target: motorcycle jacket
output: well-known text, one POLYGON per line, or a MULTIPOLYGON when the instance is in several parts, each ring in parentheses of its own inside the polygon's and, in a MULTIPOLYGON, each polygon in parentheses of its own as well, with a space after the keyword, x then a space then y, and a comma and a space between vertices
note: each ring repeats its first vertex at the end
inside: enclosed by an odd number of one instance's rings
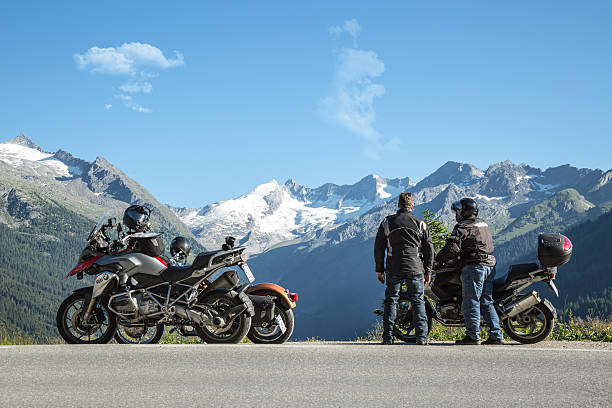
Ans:
POLYGON ((388 273, 408 276, 429 275, 432 271, 434 252, 432 241, 426 223, 413 215, 411 211, 400 209, 396 214, 386 217, 379 227, 374 246, 374 254, 377 272, 387 271, 388 273), (423 261, 419 255, 419 251, 423 253, 423 261), (385 249, 387 252, 385 269, 385 249))
POLYGON ((473 217, 462 220, 456 224, 450 236, 447 240, 445 245, 436 256, 436 261, 441 264, 455 258, 459 257, 459 263, 461 267, 470 264, 480 264, 488 266, 495 266, 496 261, 493 255, 494 248, 493 241, 488 224, 481 219, 473 217))

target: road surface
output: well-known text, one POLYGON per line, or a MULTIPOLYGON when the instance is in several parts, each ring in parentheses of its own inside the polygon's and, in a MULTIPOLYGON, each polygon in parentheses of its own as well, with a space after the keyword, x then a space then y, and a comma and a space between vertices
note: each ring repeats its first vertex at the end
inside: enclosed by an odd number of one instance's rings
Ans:
POLYGON ((428 346, 404 345, 382 346, 371 343, 333 343, 311 342, 269 346, 248 344, 232 345, 151 345, 147 346, 99 345, 0 346, 0 407, 153 407, 157 406, 184 407, 398 407, 422 406, 464 407, 577 407, 612 407, 612 343, 547 342, 532 346, 513 345, 501 346, 456 346, 449 343, 439 343, 428 346))

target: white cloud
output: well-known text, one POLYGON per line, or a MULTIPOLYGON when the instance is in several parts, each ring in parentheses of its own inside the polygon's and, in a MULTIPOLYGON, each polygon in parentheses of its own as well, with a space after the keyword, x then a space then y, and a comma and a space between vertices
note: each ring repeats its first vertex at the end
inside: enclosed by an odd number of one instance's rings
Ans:
POLYGON ((104 107, 105 110, 109 110, 114 106, 111 104, 105 104, 104 107))
POLYGON ((329 33, 337 37, 341 35, 342 33, 346 33, 351 36, 354 41, 358 37, 361 31, 361 27, 359 23, 358 23, 356 19, 351 19, 344 22, 342 26, 333 26, 328 29, 329 33))
POLYGON ((137 93, 141 92, 147 94, 151 93, 153 88, 151 82, 132 82, 130 83, 126 83, 120 86, 119 89, 127 93, 137 93))
POLYGON ((143 106, 137 103, 133 100, 132 96, 120 94, 115 97, 119 99, 125 103, 123 104, 127 107, 135 111, 141 112, 143 113, 147 113, 151 112, 151 109, 143 107, 143 106))
POLYGON ((379 59, 375 52, 362 50, 354 48, 345 48, 340 50, 329 96, 321 99, 319 109, 324 118, 346 129, 362 138, 366 143, 363 153, 372 158, 379 158, 382 151, 399 151, 399 139, 392 139, 385 142, 382 136, 373 126, 376 119, 376 114, 374 108, 374 100, 384 95, 386 91, 384 86, 373 82, 373 79, 381 76, 385 69, 383 61, 379 59))
POLYGON ((147 73, 184 65, 184 56, 179 52, 174 50, 175 58, 166 58, 161 50, 154 46, 136 42, 125 43, 119 47, 115 47, 101 48, 96 46, 92 47, 83 54, 75 54, 74 59, 79 69, 83 70, 88 69, 93 73, 124 75, 136 76, 139 75, 147 75, 147 73))
MULTIPOLYGON (((92 73, 130 77, 128 81, 119 86, 120 90, 125 93, 135 94, 136 93, 151 94, 153 89, 150 79, 158 76, 160 71, 184 65, 184 56, 178 51, 174 51, 174 58, 166 57, 161 50, 150 44, 135 42, 125 43, 118 47, 111 47, 103 48, 96 46, 90 48, 82 54, 74 54, 75 63, 80 70, 87 70, 92 73)), ((149 112, 150 110, 135 102, 131 96, 127 95, 118 96, 128 108, 141 112, 149 112)))

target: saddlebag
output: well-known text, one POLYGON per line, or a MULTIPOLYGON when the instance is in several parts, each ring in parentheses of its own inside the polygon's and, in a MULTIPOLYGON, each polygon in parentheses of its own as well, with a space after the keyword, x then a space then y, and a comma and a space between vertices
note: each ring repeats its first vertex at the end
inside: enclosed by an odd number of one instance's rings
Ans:
POLYGON ((135 251, 140 252, 152 257, 158 257, 164 254, 165 250, 165 246, 161 237, 161 234, 147 233, 141 233, 139 234, 134 234, 130 237, 129 242, 129 246, 135 251))
POLYGON ((239 278, 238 273, 234 270, 227 270, 216 279, 210 285, 211 289, 218 289, 222 288, 227 289, 231 289, 238 285, 240 279, 239 278))
POLYGON ((573 246, 570 240, 562 234, 550 233, 539 234, 538 241, 538 257, 543 267, 556 267, 567 263, 571 258, 573 246))

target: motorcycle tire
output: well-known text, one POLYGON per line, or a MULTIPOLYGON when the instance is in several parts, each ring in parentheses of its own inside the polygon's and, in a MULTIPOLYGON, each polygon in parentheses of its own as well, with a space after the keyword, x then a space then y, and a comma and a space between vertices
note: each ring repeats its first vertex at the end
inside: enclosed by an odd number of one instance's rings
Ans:
MULTIPOLYGON (((397 309, 397 316, 395 325, 393 331, 394 336, 404 342, 409 343, 415 343, 416 339, 416 335, 414 333, 415 328, 414 328, 412 311, 410 302, 399 302, 397 309)), ((425 306, 427 317, 428 332, 430 332, 432 328, 433 320, 432 322, 433 311, 429 302, 425 300, 425 306)))
POLYGON ((502 327, 505 333, 512 339, 520 343, 527 344, 533 344, 544 340, 549 336, 553 329, 554 325, 554 317, 552 313, 547 307, 541 303, 534 306, 530 309, 512 318, 507 318, 502 321, 502 327), (533 323, 533 328, 538 321, 541 325, 536 332, 532 332, 524 333, 516 330, 514 324, 524 326, 528 323, 533 323), (516 318, 522 318, 523 322, 520 321, 516 318), (523 320, 528 317, 528 321, 523 320))
POLYGON ((88 306, 88 302, 84 293, 77 292, 71 295, 63 301, 58 310, 56 317, 56 323, 60 336, 69 344, 105 344, 111 341, 116 331, 117 325, 116 317, 108 308, 105 304, 97 302, 92 311, 92 317, 97 320, 96 324, 82 324, 82 318, 88 306), (98 332, 101 331, 99 336, 94 337, 98 332))
MULTIPOLYGON (((209 326, 193 325, 198 335, 205 343, 212 344, 235 344, 241 342, 248 332, 251 326, 251 316, 242 313, 235 318, 231 324, 219 329, 209 326)), ((217 309, 228 310, 243 303, 238 297, 231 298, 223 294, 213 294, 203 297, 198 303, 216 307, 217 309)))
POLYGON ((286 342, 292 335, 294 328, 294 315, 291 309, 285 309, 277 306, 276 309, 280 311, 278 314, 285 324, 286 329, 284 334, 278 325, 275 325, 268 328, 252 326, 246 337, 256 344, 281 344, 286 342))
POLYGON ((163 335, 165 326, 164 324, 160 324, 153 326, 147 327, 148 331, 152 329, 153 331, 152 335, 146 336, 144 335, 136 337, 138 333, 130 333, 129 329, 135 330, 132 328, 123 326, 119 322, 117 328, 114 338, 117 343, 122 344, 157 344, 161 339, 163 335))

